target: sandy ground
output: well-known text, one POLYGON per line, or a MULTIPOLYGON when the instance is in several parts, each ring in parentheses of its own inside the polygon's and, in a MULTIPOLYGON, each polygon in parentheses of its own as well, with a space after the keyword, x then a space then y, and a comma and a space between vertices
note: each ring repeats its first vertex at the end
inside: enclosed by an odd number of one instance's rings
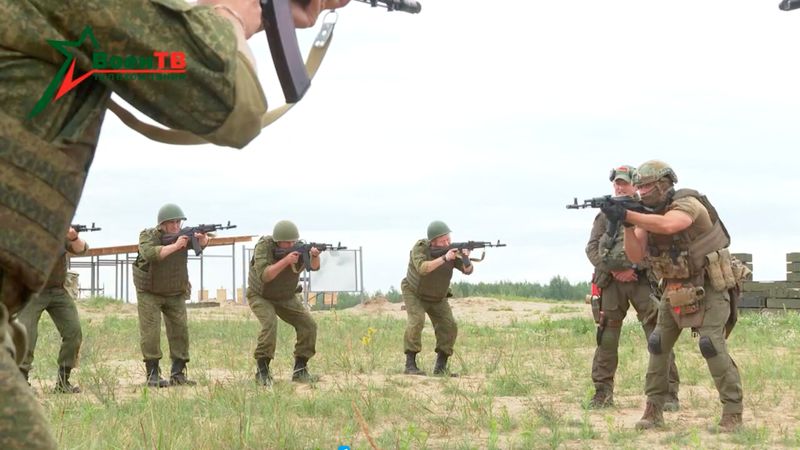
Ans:
MULTIPOLYGON (((611 433, 629 431, 642 415, 644 396, 615 396, 616 407, 600 411, 584 411, 578 401, 553 394, 536 393, 529 396, 495 397, 491 406, 495 415, 507 414, 518 420, 543 408, 557 412, 568 421, 581 421, 586 416, 599 436, 591 441, 577 442, 573 440, 566 443, 566 448, 616 448, 611 439, 611 433)), ((411 396, 424 397, 424 403, 437 415, 447 416, 454 385, 466 394, 483 392, 487 383, 485 374, 473 374, 448 380, 432 377, 412 377, 400 374, 374 374, 328 373, 314 386, 292 384, 283 373, 277 378, 277 383, 291 385, 298 395, 315 395, 314 391, 334 390, 340 385, 354 383, 382 386, 390 384, 411 396)), ((574 303, 565 304, 523 301, 509 301, 478 297, 449 300, 458 322, 490 326, 510 324, 514 321, 532 321, 591 316, 589 305, 574 303)), ((705 412, 692 409, 686 401, 681 412, 664 413, 668 426, 666 430, 639 434, 633 441, 625 440, 622 446, 667 448, 673 445, 662 441, 683 429, 698 427, 701 446, 719 448, 737 447, 728 439, 721 439, 706 432, 705 426, 718 418, 705 416, 710 408, 703 408, 705 412)), ((108 359, 102 367, 116 375, 117 385, 102 392, 87 393, 91 401, 100 401, 106 395, 117 401, 141 396, 143 370, 141 361, 108 359)), ((756 413, 745 405, 744 421, 752 430, 767 429, 773 440, 788 428, 796 432, 800 415, 793 406, 793 397, 787 397, 783 402, 767 410, 761 409, 756 413)), ((197 388, 182 388, 180 395, 191 396, 220 384, 252 383, 252 372, 240 373, 220 368, 191 372, 200 384, 197 388)), ((390 303, 384 299, 375 299, 365 304, 337 312, 345 314, 405 319, 406 315, 401 303, 390 303)), ((190 309, 190 320, 245 319, 252 314, 247 306, 228 303, 219 307, 190 309)), ((120 305, 101 309, 81 308, 82 318, 89 320, 100 320, 110 314, 136 317, 136 305, 120 305)), ((711 405, 718 405, 717 392, 709 388, 683 385, 681 399, 701 399, 711 405)), ((464 436, 432 430, 427 444, 431 448, 455 445, 464 436)), ((47 397, 52 385, 52 379, 33 379, 33 385, 40 397, 47 397)), ((496 444, 502 449, 511 445, 511 439, 520 439, 518 430, 501 434, 496 444)), ((488 431, 475 436, 474 445, 483 448, 489 445, 488 431)), ((393 426, 388 422, 368 431, 374 436, 379 435, 384 427, 393 426)), ((162 367, 163 375, 168 376, 169 367, 162 367)), ((104 390, 103 386, 94 383, 93 389, 104 390)), ((626 320, 635 320, 635 314, 629 314, 626 320)), ((175 395, 173 388, 169 395, 175 395)))

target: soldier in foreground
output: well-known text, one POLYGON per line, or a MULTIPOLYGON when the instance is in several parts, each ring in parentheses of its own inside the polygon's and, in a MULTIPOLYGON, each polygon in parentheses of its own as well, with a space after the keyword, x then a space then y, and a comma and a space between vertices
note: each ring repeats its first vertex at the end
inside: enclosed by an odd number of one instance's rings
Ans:
POLYGON ((25 326, 28 336, 28 348, 20 368, 24 378, 28 381, 38 337, 38 323, 43 312, 47 310, 61 337, 61 345, 57 360, 58 367, 57 380, 54 391, 58 393, 80 393, 80 388, 69 383, 72 369, 77 367, 82 335, 78 313, 75 300, 65 287, 68 275, 67 266, 69 255, 81 256, 86 254, 88 246, 75 229, 71 226, 64 242, 64 255, 58 261, 42 291, 32 297, 30 301, 20 313, 18 319, 25 326))
MULTIPOLYGON (((182 221, 187 220, 181 208, 174 204, 165 204, 158 212, 157 227, 143 230, 139 237, 138 256, 132 267, 134 282, 137 293, 137 309, 139 322, 140 344, 146 370, 146 385, 153 387, 165 387, 171 385, 192 385, 197 384, 186 377, 186 364, 189 360, 189 340, 186 303, 192 292, 187 269, 189 236, 180 236, 170 245, 162 245, 163 234, 177 234, 181 229, 182 221), (161 321, 163 313, 172 364, 169 381, 161 379, 159 362, 162 357, 160 344, 161 321)), ((195 237, 204 249, 208 244, 209 236, 196 232, 195 237)))
POLYGON ((458 376, 447 369, 448 358, 453 355, 453 349, 457 334, 457 327, 448 300, 451 295, 449 291, 450 283, 454 268, 467 275, 473 273, 474 267, 469 260, 470 251, 465 249, 460 252, 456 249, 450 249, 440 257, 432 258, 431 249, 446 249, 451 245, 449 228, 443 221, 434 221, 429 224, 427 231, 427 239, 420 239, 412 247, 406 276, 401 282, 401 289, 407 313, 408 321, 404 339, 406 362, 404 373, 414 375, 426 375, 417 367, 416 356, 422 350, 421 336, 427 314, 430 318, 434 328, 436 339, 435 351, 437 355, 433 375, 445 375, 458 376))
POLYGON ((631 261, 638 264, 646 260, 657 278, 662 280, 664 290, 656 327, 647 342, 650 355, 645 387, 647 401, 643 417, 635 426, 640 429, 662 427, 664 402, 669 394, 668 372, 670 353, 683 328, 691 328, 694 335, 699 336, 698 347, 707 364, 716 386, 722 406, 722 416, 719 424, 711 427, 711 431, 733 431, 742 425, 743 398, 742 385, 738 368, 728 352, 726 340, 726 328, 735 306, 731 301, 729 290, 735 285, 728 249, 730 238, 715 209, 704 195, 690 189, 675 190, 674 185, 679 180, 671 167, 664 162, 652 160, 642 164, 638 169, 635 181, 643 203, 655 210, 656 214, 644 214, 626 210, 617 204, 603 209, 609 220, 625 222, 625 253, 631 261))
MULTIPOLYGON (((217 145, 242 147, 259 134, 266 103, 247 40, 262 28, 259 0, 201 0, 196 7, 180 0, 170 1, 115 0, 65 3, 28 0, 0 1, 0 141, 0 176, 5 194, 0 200, 0 332, 3 345, 16 350, 3 353, 0 363, 0 397, 8 402, 0 411, 0 448, 56 448, 38 404, 8 354, 21 361, 25 352, 25 331, 12 322, 31 295, 43 288, 60 254, 64 232, 75 212, 98 141, 100 131, 112 92, 159 123, 197 135, 217 145), (59 81, 70 82, 92 71, 93 53, 100 50, 114 54, 147 57, 163 51, 183 54, 187 72, 186 79, 156 81, 87 77, 76 88, 60 92, 59 81)), ((297 28, 314 25, 321 10, 344 6, 348 0, 291 1, 291 15, 297 28)))
MULTIPOLYGON (((297 291, 299 279, 302 269, 301 252, 292 251, 284 255, 279 250, 291 250, 300 238, 297 226, 292 221, 282 220, 275 224, 272 235, 262 236, 256 244, 250 264, 247 292, 248 304, 262 326, 254 353, 257 365, 256 380, 261 386, 272 386, 273 379, 270 370, 270 363, 274 358, 277 339, 277 318, 279 317, 296 330, 295 358, 292 381, 301 382, 316 382, 318 377, 308 372, 307 361, 315 355, 317 325, 298 297, 297 291)), ((312 247, 309 251, 310 260, 308 266, 314 272, 320 268, 320 250, 312 247)))
MULTIPOLYGON (((597 307, 592 309, 595 321, 598 325, 597 343, 592 366, 592 378, 595 388, 595 393, 589 404, 589 408, 603 408, 613 406, 614 379, 618 364, 618 350, 622 325, 631 304, 635 310, 647 339, 655 328, 659 305, 651 299, 651 285, 645 265, 632 263, 625 254, 623 241, 624 227, 621 222, 609 228, 609 220, 600 212, 595 218, 586 250, 586 255, 595 268, 593 282, 602 290, 597 307)), ((635 197, 636 189, 632 182, 635 170, 632 166, 624 165, 612 170, 609 179, 613 183, 614 197, 635 197)), ((679 378, 672 352, 670 356, 669 393, 663 409, 670 411, 679 410, 678 392, 679 378)))

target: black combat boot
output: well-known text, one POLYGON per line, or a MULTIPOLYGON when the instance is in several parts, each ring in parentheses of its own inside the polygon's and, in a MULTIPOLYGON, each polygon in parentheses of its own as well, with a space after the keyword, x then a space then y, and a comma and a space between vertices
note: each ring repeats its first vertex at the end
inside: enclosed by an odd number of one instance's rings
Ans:
POLYGON ((450 372, 447 367, 447 363, 449 356, 441 352, 437 352, 437 358, 435 364, 433 373, 434 375, 443 376, 458 377, 457 373, 450 372))
POLYGON ((271 360, 270 358, 257 358, 257 364, 256 381, 259 385, 263 386, 268 387, 272 386, 273 379, 270 373, 269 365, 271 360))
POLYGON ((300 357, 295 357, 295 361, 293 373, 292 377, 292 381, 297 382, 310 383, 318 381, 319 377, 315 375, 310 374, 307 369, 307 363, 308 359, 300 357))
POLYGON ((170 385, 180 385, 193 386, 197 384, 195 381, 189 380, 186 376, 186 360, 178 359, 173 359, 170 376, 170 385))
POLYGON ((80 393, 81 389, 77 386, 71 385, 69 379, 72 368, 62 366, 58 368, 57 383, 54 389, 54 393, 80 393))
POLYGON ((159 360, 155 359, 145 360, 146 370, 146 385, 150 387, 158 387, 160 388, 169 386, 169 382, 161 377, 160 374, 159 360))
POLYGON ((416 375, 425 376, 426 374, 424 371, 420 370, 417 366, 416 360, 417 352, 406 352, 406 362, 405 367, 404 374, 416 375))

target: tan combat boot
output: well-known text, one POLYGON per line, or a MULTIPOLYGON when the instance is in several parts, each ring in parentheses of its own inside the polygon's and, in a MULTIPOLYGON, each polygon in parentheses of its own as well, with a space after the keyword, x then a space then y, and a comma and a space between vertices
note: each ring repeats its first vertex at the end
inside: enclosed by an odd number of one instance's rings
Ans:
POLYGON ((742 413, 723 413, 719 424, 711 425, 708 430, 712 433, 729 433, 737 431, 742 425, 742 413))
POLYGON ((613 395, 613 391, 609 390, 605 388, 596 388, 596 391, 593 397, 590 401, 588 405, 588 409, 596 409, 609 408, 614 406, 613 395))
POLYGON ((635 428, 638 430, 647 430, 655 428, 659 428, 664 426, 663 413, 662 409, 654 403, 650 401, 647 401, 644 413, 641 419, 636 423, 635 428))

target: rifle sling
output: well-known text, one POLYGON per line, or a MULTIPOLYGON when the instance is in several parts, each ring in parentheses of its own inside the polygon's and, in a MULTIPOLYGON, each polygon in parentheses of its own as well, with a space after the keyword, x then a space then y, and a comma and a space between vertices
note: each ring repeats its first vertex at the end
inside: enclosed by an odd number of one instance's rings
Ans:
MULTIPOLYGON (((152 140, 163 143, 178 145, 193 145, 208 144, 209 142, 203 138, 187 131, 171 129, 145 123, 134 116, 131 112, 112 100, 109 100, 109 108, 125 125, 152 140)), ((332 37, 332 27, 323 46, 313 45, 306 60, 305 66, 310 80, 314 78, 328 50, 332 37)), ((287 103, 279 107, 267 112, 261 117, 261 129, 266 127, 277 120, 290 110, 297 103, 287 103)))

